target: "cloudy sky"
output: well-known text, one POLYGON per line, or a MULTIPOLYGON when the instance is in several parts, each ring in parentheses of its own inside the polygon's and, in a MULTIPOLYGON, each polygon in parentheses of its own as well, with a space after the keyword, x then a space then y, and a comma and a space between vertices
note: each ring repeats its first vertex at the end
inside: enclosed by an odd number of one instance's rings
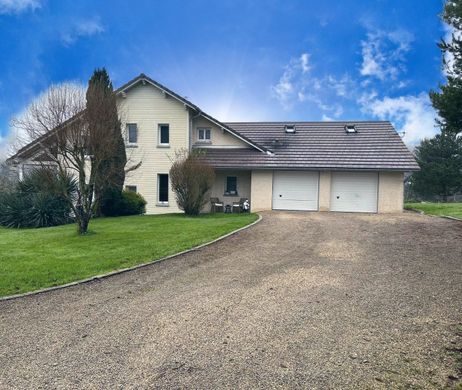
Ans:
POLYGON ((31 100, 52 83, 71 81, 86 83, 94 68, 106 66, 116 87, 143 72, 191 100, 207 112, 224 121, 281 120, 337 120, 384 119, 391 120, 399 131, 405 131, 404 141, 410 146, 437 131, 434 125, 434 113, 429 103, 428 92, 442 81, 440 53, 435 43, 448 32, 437 17, 442 8, 442 0, 405 1, 399 0, 346 0, 342 1, 292 0, 149 1, 131 0, 94 1, 86 0, 0 0, 0 146, 8 138, 10 118, 23 110, 31 100))

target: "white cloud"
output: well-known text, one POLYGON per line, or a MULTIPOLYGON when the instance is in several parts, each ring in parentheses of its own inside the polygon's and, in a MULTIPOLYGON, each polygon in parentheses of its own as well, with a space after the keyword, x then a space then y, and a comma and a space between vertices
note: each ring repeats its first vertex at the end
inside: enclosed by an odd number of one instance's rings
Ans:
POLYGON ((289 109, 291 106, 291 101, 294 96, 298 97, 300 100, 300 88, 298 88, 298 83, 301 75, 305 75, 310 71, 311 67, 309 63, 310 55, 307 53, 302 53, 299 57, 291 59, 284 69, 284 71, 277 84, 271 87, 273 94, 279 101, 285 109, 289 109))
MULTIPOLYGON (((445 33, 443 40, 447 43, 452 43, 453 39, 454 38, 458 39, 462 39, 462 32, 458 30, 456 30, 451 26, 447 24, 443 24, 443 26, 445 33)), ((444 54, 444 59, 446 63, 446 67, 443 66, 442 71, 443 75, 446 76, 453 70, 454 55, 452 53, 446 52, 444 54)))
POLYGON ((311 65, 312 58, 306 53, 290 60, 279 80, 278 84, 272 87, 274 94, 285 109, 290 109, 295 104, 310 104, 315 105, 322 120, 338 120, 344 116, 345 112, 360 111, 366 119, 391 120, 398 132, 405 133, 403 140, 410 146, 417 144, 422 138, 431 137, 439 131, 435 126, 436 113, 432 107, 427 93, 423 92, 417 95, 398 93, 412 82, 404 77, 406 54, 411 48, 413 36, 405 30, 399 30, 388 32, 369 29, 365 40, 361 41, 363 60, 359 68, 359 75, 355 76, 350 73, 328 73, 314 74, 311 65))
POLYGON ((41 0, 0 0, 0 14, 18 14, 29 10, 33 11, 36 9, 41 7, 41 0))
POLYGON ((427 93, 423 92, 416 96, 410 95, 391 98, 392 97, 377 98, 376 94, 364 97, 360 103, 363 107, 363 111, 371 114, 381 120, 389 120, 393 122, 398 132, 405 132, 403 139, 408 145, 414 145, 419 142, 422 138, 431 137, 439 131, 435 126, 435 112, 432 107, 427 93))
POLYGON ((405 53, 410 50, 413 37, 410 33, 404 30, 399 30, 388 32, 377 30, 367 32, 367 39, 361 41, 362 61, 360 72, 361 76, 374 77, 382 81, 389 79, 396 80, 399 74, 405 70, 405 53))
POLYGON ((309 64, 309 60, 310 56, 308 53, 303 53, 300 57, 300 63, 302 70, 303 73, 305 73, 309 72, 311 68, 309 64))
POLYGON ((88 37, 99 34, 104 33, 105 29, 98 18, 94 18, 89 20, 83 21, 77 23, 68 31, 62 34, 61 39, 63 43, 67 46, 71 45, 77 41, 81 37, 88 37))
POLYGON ((6 159, 8 155, 8 146, 6 138, 0 135, 0 163, 6 159))

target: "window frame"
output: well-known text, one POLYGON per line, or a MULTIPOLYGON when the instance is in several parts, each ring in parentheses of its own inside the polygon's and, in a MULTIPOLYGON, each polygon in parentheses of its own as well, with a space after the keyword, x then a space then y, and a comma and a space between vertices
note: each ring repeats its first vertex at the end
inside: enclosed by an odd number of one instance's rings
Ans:
POLYGON ((224 195, 227 196, 238 196, 238 177, 235 175, 228 175, 230 176, 226 176, 225 184, 225 188, 224 195), (228 179, 231 179, 229 178, 234 178, 235 180, 235 189, 234 193, 230 191, 229 192, 228 183, 228 179))
POLYGON ((158 146, 161 147, 169 147, 170 145, 170 127, 168 123, 159 123, 158 126, 158 146), (168 130, 168 143, 162 143, 162 127, 164 127, 166 126, 168 130))
POLYGON ((126 127, 127 135, 126 137, 127 145, 136 145, 138 144, 138 140, 139 132, 138 125, 137 123, 129 122, 131 123, 126 123, 126 127), (136 132, 136 140, 135 142, 131 142, 130 139, 130 126, 135 126, 136 132))
POLYGON ((197 141, 203 143, 211 143, 212 141, 212 133, 211 128, 205 127, 198 127, 197 130, 197 141), (200 138, 200 132, 203 131, 203 135, 204 135, 203 139, 200 138), (206 135, 208 131, 209 135, 209 137, 207 140, 206 135))
POLYGON ((169 204, 169 185, 170 181, 169 174, 167 173, 158 173, 157 176, 157 205, 165 206, 169 204), (167 197, 167 200, 160 200, 161 190, 160 186, 161 182, 160 177, 163 176, 167 176, 167 189, 166 193, 167 197))
POLYGON ((138 193, 137 188, 137 186, 135 185, 126 185, 125 187, 125 191, 127 192, 131 192, 138 193))

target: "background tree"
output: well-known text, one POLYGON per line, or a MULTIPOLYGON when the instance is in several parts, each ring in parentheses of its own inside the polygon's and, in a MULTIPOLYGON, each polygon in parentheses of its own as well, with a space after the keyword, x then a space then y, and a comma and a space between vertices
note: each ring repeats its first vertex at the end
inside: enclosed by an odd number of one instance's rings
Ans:
POLYGON ((208 195, 213 185, 215 176, 214 169, 203 160, 201 152, 195 151, 190 152, 183 150, 176 153, 175 159, 170 170, 170 177, 172 189, 174 190, 179 208, 183 210, 188 215, 198 215, 208 201, 208 195))
POLYGON ((411 186, 412 192, 424 197, 430 197, 437 195, 442 197, 443 201, 447 201, 448 196, 452 195, 462 190, 462 138, 452 133, 441 133, 430 139, 426 139, 422 141, 415 151, 416 159, 422 169, 412 175, 411 186))
POLYGON ((446 2, 444 8, 442 16, 443 21, 448 24, 450 29, 452 30, 451 39, 447 41, 441 40, 439 46, 443 55, 443 66, 447 79, 446 85, 439 85, 439 91, 430 91, 430 98, 434 107, 437 111, 440 118, 437 121, 443 132, 450 132, 456 134, 461 133, 462 129, 462 0, 452 0, 446 2))
MULTIPOLYGON (((40 161, 44 165, 54 165, 57 169, 58 174, 65 177, 70 171, 77 181, 75 196, 64 195, 74 213, 79 235, 87 232, 90 220, 94 214, 100 192, 100 187, 107 177, 115 178, 120 174, 119 167, 124 158, 115 158, 113 154, 121 148, 120 137, 112 135, 120 128, 120 123, 114 119, 114 94, 108 82, 106 93, 97 93, 90 92, 85 100, 85 90, 81 86, 73 84, 52 85, 49 89, 32 102, 23 115, 12 120, 12 125, 21 133, 28 142, 36 140, 36 161, 40 161), (108 99, 109 103, 102 100, 108 99)), ((131 170, 136 168, 139 164, 125 169, 131 170)), ((91 88, 96 88, 92 82, 91 88)))
POLYGON ((118 199, 121 195, 125 178, 125 167, 127 163, 127 159, 124 140, 121 130, 121 122, 118 115, 116 98, 110 78, 105 68, 100 69, 96 69, 89 81, 88 88, 86 94, 86 107, 85 118, 90 130, 90 136, 104 137, 115 140, 109 144, 105 142, 101 143, 96 139, 91 142, 92 147, 91 154, 98 163, 95 168, 97 171, 95 175, 95 213, 101 215, 101 204, 105 201, 111 201, 114 197, 118 199), (109 145, 113 150, 106 150, 109 145))

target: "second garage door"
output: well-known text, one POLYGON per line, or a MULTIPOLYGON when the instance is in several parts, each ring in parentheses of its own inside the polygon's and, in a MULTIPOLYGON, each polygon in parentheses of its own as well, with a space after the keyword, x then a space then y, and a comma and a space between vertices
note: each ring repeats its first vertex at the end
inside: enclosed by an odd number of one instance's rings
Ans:
POLYGON ((330 211, 352 212, 377 212, 378 173, 374 172, 332 172, 330 211))
POLYGON ((280 210, 299 210, 314 211, 318 210, 318 189, 319 173, 308 171, 275 171, 273 178, 273 209, 280 210))

